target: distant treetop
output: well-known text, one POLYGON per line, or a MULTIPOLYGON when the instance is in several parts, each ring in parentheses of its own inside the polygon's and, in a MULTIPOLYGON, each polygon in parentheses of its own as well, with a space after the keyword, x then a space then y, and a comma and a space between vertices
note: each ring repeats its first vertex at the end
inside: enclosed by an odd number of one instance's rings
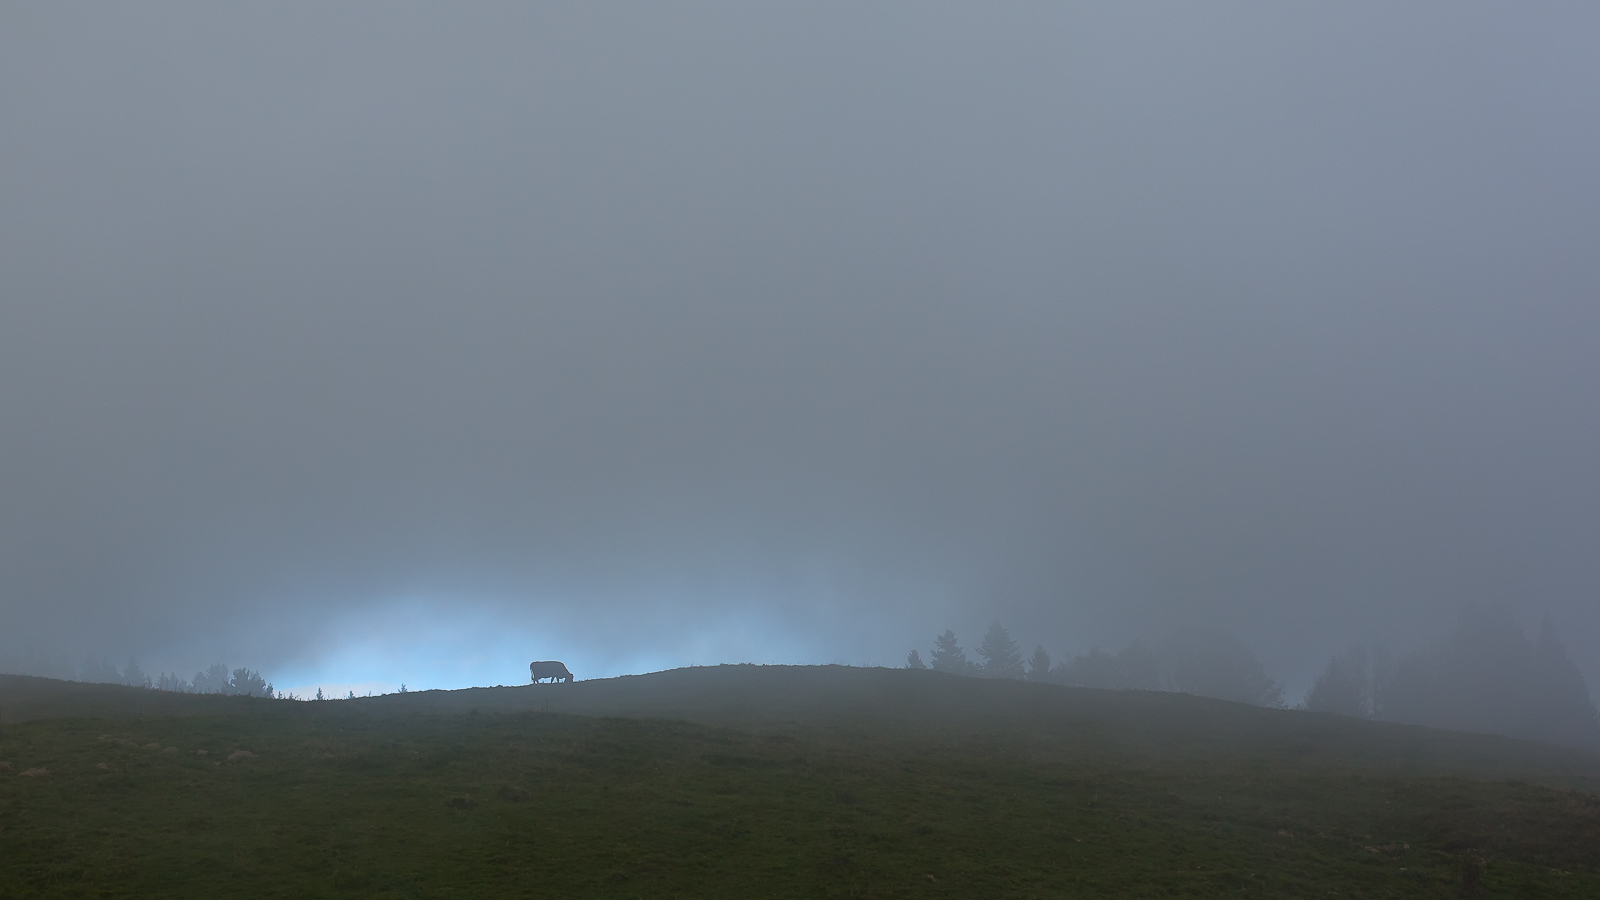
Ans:
POLYGON ((953 630, 947 629, 944 633, 936 637, 935 646, 931 655, 931 666, 934 670, 956 674, 971 674, 974 668, 959 645, 953 630))

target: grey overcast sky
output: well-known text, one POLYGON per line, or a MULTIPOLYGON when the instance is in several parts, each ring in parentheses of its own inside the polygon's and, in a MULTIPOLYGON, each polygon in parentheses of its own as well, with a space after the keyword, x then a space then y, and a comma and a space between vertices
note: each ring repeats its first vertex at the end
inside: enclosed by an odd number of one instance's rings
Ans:
POLYGON ((150 668, 249 665, 288 685, 328 681, 447 686, 523 681, 529 658, 563 658, 583 677, 719 661, 895 663, 947 626, 972 643, 992 616, 1059 655, 1201 622, 1235 631, 1297 695, 1331 650, 1376 637, 1402 649, 1439 638, 1462 603, 1506 602, 1530 623, 1548 610, 1592 682, 1600 667, 1600 4, 1584 3, 626 4, 75 4, 51 1, 0 8, 0 652, 138 655, 150 668))

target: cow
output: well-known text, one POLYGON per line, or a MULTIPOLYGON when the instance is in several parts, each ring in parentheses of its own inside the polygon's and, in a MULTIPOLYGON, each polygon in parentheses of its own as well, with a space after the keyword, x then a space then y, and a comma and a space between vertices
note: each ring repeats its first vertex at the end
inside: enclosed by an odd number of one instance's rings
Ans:
POLYGON ((561 661, 535 661, 530 663, 530 676, 532 681, 536 683, 545 678, 550 678, 554 682, 564 681, 569 683, 574 680, 574 676, 561 661))

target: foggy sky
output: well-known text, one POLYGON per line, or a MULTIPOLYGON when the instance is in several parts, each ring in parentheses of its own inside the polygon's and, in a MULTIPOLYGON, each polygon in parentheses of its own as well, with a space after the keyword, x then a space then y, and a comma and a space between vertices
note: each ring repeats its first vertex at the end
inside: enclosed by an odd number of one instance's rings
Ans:
POLYGON ((527 659, 564 658, 581 677, 719 661, 895 663, 951 626, 971 645, 992 616, 1059 655, 1203 621, 1238 632, 1296 696, 1332 650, 1376 637, 1403 649, 1441 636, 1462 603, 1507 603, 1527 621, 1550 611, 1591 682, 1600 674, 1600 60, 1600 9, 1591 4, 881 4, 75 5, 51 2, 0 8, 0 649, 140 656, 148 668, 247 665, 280 677, 441 685, 521 681, 527 659))

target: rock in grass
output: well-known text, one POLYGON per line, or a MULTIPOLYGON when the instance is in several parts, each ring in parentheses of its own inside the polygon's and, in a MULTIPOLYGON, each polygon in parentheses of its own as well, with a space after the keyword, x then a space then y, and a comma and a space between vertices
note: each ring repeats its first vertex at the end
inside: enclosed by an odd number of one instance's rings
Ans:
POLYGON ((236 750, 227 757, 230 760, 234 760, 250 758, 254 757, 255 754, 247 750, 240 749, 242 750, 236 750))
POLYGON ((38 767, 33 769, 25 770, 20 774, 24 777, 38 777, 46 775, 50 772, 46 767, 38 767))

